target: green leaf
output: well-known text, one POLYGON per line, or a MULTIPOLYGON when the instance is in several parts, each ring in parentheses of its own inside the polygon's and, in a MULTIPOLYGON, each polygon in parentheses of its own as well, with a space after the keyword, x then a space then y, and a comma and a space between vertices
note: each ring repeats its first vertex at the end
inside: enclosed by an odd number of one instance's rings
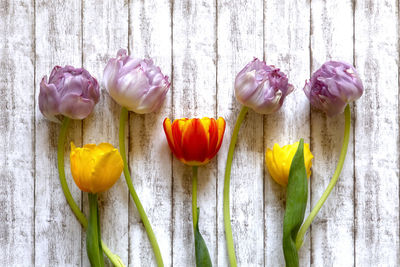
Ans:
POLYGON ((286 208, 285 211, 283 227, 283 249, 286 265, 286 267, 298 267, 299 265, 298 253, 296 247, 295 240, 300 227, 301 227, 303 221, 307 203, 308 191, 306 167, 304 161, 304 140, 300 138, 300 142, 290 168, 287 190, 286 208))
POLYGON ((208 249, 207 248, 206 244, 201 234, 200 233, 198 223, 200 214, 200 210, 201 209, 197 208, 197 220, 195 223, 195 246, 196 266, 199 267, 211 267, 212 265, 208 249))

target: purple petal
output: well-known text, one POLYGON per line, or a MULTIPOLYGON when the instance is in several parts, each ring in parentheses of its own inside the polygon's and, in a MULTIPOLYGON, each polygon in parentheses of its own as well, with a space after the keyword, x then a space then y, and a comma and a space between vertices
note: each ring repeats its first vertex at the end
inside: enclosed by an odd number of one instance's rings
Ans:
POLYGON ((64 115, 73 119, 83 119, 87 117, 91 113, 93 109, 95 104, 93 100, 84 98, 79 95, 75 94, 67 94, 69 95, 65 95, 61 100, 61 103, 59 107, 60 113, 64 115))
POLYGON ((60 101, 56 86, 53 84, 47 84, 46 82, 47 78, 48 77, 44 76, 40 84, 39 103, 39 108, 45 117, 54 122, 59 122, 59 121, 55 116, 59 114, 58 108, 60 101))

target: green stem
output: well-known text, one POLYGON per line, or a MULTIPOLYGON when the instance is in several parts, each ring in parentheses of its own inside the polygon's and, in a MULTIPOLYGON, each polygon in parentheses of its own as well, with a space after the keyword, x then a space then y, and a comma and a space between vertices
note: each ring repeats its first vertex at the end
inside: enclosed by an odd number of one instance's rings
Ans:
POLYGON ((86 241, 87 249, 87 253, 92 267, 104 267, 104 260, 102 252, 100 248, 100 239, 101 241, 100 234, 100 229, 99 218, 98 207, 97 194, 88 193, 90 212, 89 217, 89 221, 87 229, 86 241))
POLYGON ((227 158, 225 173, 224 185, 223 198, 223 205, 224 221, 227 249, 230 265, 232 267, 236 267, 237 263, 234 246, 233 236, 232 232, 230 216, 230 206, 229 202, 230 190, 230 181, 231 169, 234 151, 236 144, 239 130, 242 123, 248 111, 247 107, 243 106, 240 112, 235 125, 232 135, 228 153, 227 158))
POLYGON ((192 183, 192 214, 193 226, 194 232, 196 231, 196 227, 198 218, 197 211, 197 192, 198 174, 198 166, 193 166, 192 168, 193 172, 192 183))
POLYGON ((58 149, 57 153, 58 161, 58 165, 59 177, 63 192, 70 207, 74 213, 77 218, 84 228, 86 228, 88 223, 86 218, 74 200, 70 192, 66 179, 65 175, 64 162, 64 156, 65 142, 67 130, 71 120, 67 117, 64 117, 62 124, 60 133, 58 141, 58 149))
MULTIPOLYGON (((85 216, 79 208, 72 196, 69 189, 66 179, 65 175, 64 162, 64 153, 66 136, 69 124, 71 120, 67 117, 64 117, 61 128, 60 133, 58 140, 58 148, 57 152, 58 164, 59 178, 62 188, 64 194, 68 204, 76 217, 85 230, 87 228, 88 222, 85 216)), ((120 258, 116 255, 112 253, 103 241, 101 241, 102 248, 104 252, 113 264, 118 267, 123 267, 125 266, 120 258)))
POLYGON ((136 206, 147 233, 150 242, 154 252, 157 264, 160 267, 164 266, 160 250, 154 233, 148 218, 143 207, 135 190, 133 185, 128 166, 125 149, 125 127, 126 121, 128 117, 128 110, 124 107, 122 107, 120 116, 119 135, 119 143, 120 153, 122 157, 124 164, 124 168, 123 170, 125 178, 129 191, 136 206))
POLYGON ((330 194, 337 182, 343 167, 347 151, 349 141, 350 131, 351 118, 350 109, 349 105, 347 105, 344 112, 345 118, 345 126, 343 142, 338 164, 330 182, 327 187, 325 191, 315 206, 312 210, 307 218, 304 222, 299 231, 296 238, 296 247, 298 251, 303 243, 304 236, 306 232, 310 226, 315 217, 330 194))

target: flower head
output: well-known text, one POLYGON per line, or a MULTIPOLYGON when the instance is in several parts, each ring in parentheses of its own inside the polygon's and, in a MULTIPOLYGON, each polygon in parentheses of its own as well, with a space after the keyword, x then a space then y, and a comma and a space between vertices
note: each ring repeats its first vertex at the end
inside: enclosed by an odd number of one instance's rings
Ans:
POLYGON ((82 147, 76 147, 71 141, 71 152, 70 154, 71 170, 73 178, 77 186, 84 192, 96 193, 105 191, 112 187, 119 178, 123 169, 123 161, 121 156, 117 149, 110 144, 106 143, 102 143, 98 145, 92 144, 87 144, 82 147))
POLYGON ((221 146, 225 129, 225 120, 221 117, 217 119, 205 117, 201 119, 197 118, 191 119, 186 118, 174 120, 171 124, 171 120, 168 118, 165 119, 163 125, 170 149, 176 157, 184 163, 193 166, 203 165, 209 162, 216 154, 219 150, 221 146))
POLYGON ((138 59, 128 56, 126 50, 120 49, 117 54, 117 57, 110 59, 104 70, 103 80, 104 84, 110 95, 117 103, 131 111, 141 114, 149 113, 157 110, 162 104, 169 89, 170 85, 168 80, 168 76, 164 76, 159 67, 155 66, 151 59, 138 59))
POLYGON ((245 106, 252 108, 255 111, 262 114, 270 114, 277 111, 282 105, 286 96, 293 91, 293 87, 290 83, 289 85, 287 76, 277 68, 268 65, 263 61, 254 58, 254 60, 245 66, 237 75, 235 81, 235 94, 238 101, 245 106))
POLYGON ((73 119, 84 119, 92 112, 95 105, 99 100, 100 95, 98 81, 88 73, 89 72, 82 68, 75 68, 71 66, 59 67, 61 66, 55 66, 52 71, 48 81, 46 76, 44 76, 40 84, 39 103, 39 108, 45 117, 53 121, 58 122, 57 115, 63 115, 73 119))
MULTIPOLYGON (((294 144, 288 145, 281 147, 277 144, 275 144, 272 150, 268 148, 266 152, 266 164, 269 172, 272 178, 279 184, 286 187, 288 183, 289 173, 293 158, 296 152, 300 142, 295 142, 294 144)), ((311 169, 313 156, 309 148, 309 144, 304 144, 304 157, 305 165, 307 173, 307 177, 310 177, 311 173, 311 169)))
POLYGON ((351 65, 343 62, 333 61, 328 61, 321 66, 312 76, 303 89, 312 106, 325 112, 327 115, 332 116, 339 114, 343 112, 347 104, 358 99, 363 93, 363 84, 359 77, 355 68, 351 65))

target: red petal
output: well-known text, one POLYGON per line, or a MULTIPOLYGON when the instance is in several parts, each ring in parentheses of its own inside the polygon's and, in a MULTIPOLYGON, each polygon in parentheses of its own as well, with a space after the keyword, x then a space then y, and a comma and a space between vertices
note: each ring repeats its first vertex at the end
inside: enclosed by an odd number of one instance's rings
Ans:
POLYGON ((182 145, 183 151, 183 156, 186 161, 195 161, 202 162, 207 159, 208 145, 208 141, 207 134, 203 125, 202 124, 200 119, 195 118, 187 121, 184 128, 183 133, 182 145))
POLYGON ((172 124, 172 134, 175 146, 175 155, 178 159, 182 160, 184 158, 183 154, 182 143, 182 125, 184 125, 187 120, 188 119, 176 119, 178 120, 174 120, 172 124))
POLYGON ((210 138, 208 150, 208 158, 210 159, 215 155, 214 151, 215 152, 218 141, 218 131, 217 124, 214 118, 211 118, 210 120, 209 133, 210 138))

